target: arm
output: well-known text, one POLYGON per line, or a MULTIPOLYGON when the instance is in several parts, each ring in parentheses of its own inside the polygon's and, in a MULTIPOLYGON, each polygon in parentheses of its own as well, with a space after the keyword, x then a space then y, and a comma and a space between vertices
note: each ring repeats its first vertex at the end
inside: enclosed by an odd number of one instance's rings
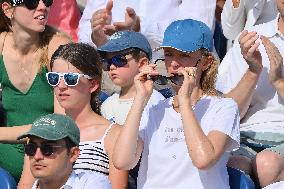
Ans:
POLYGON ((122 128, 116 143, 114 150, 114 165, 119 169, 128 170, 132 168, 137 164, 142 153, 143 147, 143 143, 142 139, 138 136, 139 132, 140 121, 141 119, 142 113, 152 93, 153 89, 153 82, 146 79, 146 75, 151 74, 149 73, 155 74, 159 74, 152 69, 156 66, 154 65, 149 65, 146 67, 145 65, 145 71, 141 71, 140 73, 136 75, 134 79, 136 90, 136 94, 131 108, 127 116, 127 118, 122 128), (147 72, 147 68, 150 68, 147 72))
POLYGON ((0 127, 0 142, 3 143, 18 143, 17 138, 18 137, 23 134, 30 130, 31 126, 32 125, 25 125, 21 126, 5 127, 0 127))
POLYGON ((246 12, 244 4, 244 0, 226 0, 221 16, 221 23, 223 31, 223 34, 229 39, 234 40, 240 32, 244 29, 246 21, 246 12))
MULTIPOLYGON (((219 131, 212 131, 206 136, 196 118, 192 106, 191 101, 193 89, 201 89, 196 86, 196 80, 195 76, 196 74, 195 69, 191 67, 187 67, 179 72, 184 76, 184 80, 182 85, 178 92, 177 98, 181 114, 184 131, 185 139, 188 151, 189 154, 194 165, 199 169, 207 169, 213 166, 220 158, 223 154, 226 149, 231 145, 233 140, 226 134, 219 131)), ((220 122, 218 124, 222 124, 228 127, 233 125, 235 112, 238 111, 236 107, 232 110, 232 114, 226 114, 230 116, 223 115, 222 112, 213 116, 220 117, 226 121, 220 122)), ((216 124, 214 122, 211 124, 216 124)))
POLYGON ((282 99, 283 101, 284 99, 284 77, 282 72, 283 68, 283 58, 277 47, 266 37, 265 36, 261 36, 262 41, 269 59, 270 67, 268 77, 270 78, 268 78, 270 82, 274 87, 282 99))
POLYGON ((116 169, 113 163, 113 150, 118 136, 121 128, 121 126, 117 125, 116 125, 112 127, 110 131, 112 131, 107 135, 106 142, 106 149, 108 154, 109 160, 109 179, 112 185, 112 188, 115 189, 126 189, 128 184, 128 171, 120 170, 116 169))
POLYGON ((258 49, 260 43, 258 40, 259 36, 254 32, 249 32, 245 31, 240 35, 239 40, 242 55, 248 65, 248 69, 236 86, 230 91, 226 94, 225 95, 226 97, 233 98, 237 103, 240 110, 241 118, 244 116, 248 109, 257 83, 263 67, 262 64, 262 58, 260 53, 258 49))
POLYGON ((33 182, 34 184, 35 179, 32 174, 30 170, 30 164, 29 157, 26 155, 25 154, 24 160, 24 164, 22 174, 20 180, 18 184, 17 189, 28 189, 32 188, 33 182))

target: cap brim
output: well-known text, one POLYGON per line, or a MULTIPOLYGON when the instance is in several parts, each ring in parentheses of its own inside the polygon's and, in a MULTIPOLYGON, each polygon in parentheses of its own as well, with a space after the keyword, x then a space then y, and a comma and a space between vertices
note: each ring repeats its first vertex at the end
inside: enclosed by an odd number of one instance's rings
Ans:
POLYGON ((167 45, 163 46, 164 45, 160 46, 154 49, 153 51, 155 52, 160 50, 164 48, 171 48, 181 52, 188 53, 194 52, 198 50, 199 50, 199 49, 192 51, 187 51, 180 49, 176 47, 170 46, 165 46, 167 45))
POLYGON ((28 137, 33 136, 41 138, 46 140, 50 140, 54 141, 56 140, 60 140, 66 137, 67 137, 67 135, 63 135, 59 133, 55 132, 47 132, 46 130, 38 129, 37 128, 37 132, 35 132, 32 130, 31 130, 28 132, 18 137, 17 140, 18 140, 28 137), (51 134, 52 136, 52 137, 50 136, 51 134))
POLYGON ((116 52, 124 50, 130 47, 122 47, 124 46, 118 47, 117 43, 114 43, 110 42, 96 49, 101 52, 116 52))

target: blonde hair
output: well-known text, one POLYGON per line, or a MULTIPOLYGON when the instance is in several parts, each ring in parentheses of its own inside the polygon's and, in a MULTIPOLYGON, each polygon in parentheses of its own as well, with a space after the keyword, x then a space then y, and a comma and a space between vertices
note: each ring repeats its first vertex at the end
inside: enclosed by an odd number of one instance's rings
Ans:
POLYGON ((206 57, 208 59, 209 56, 211 56, 213 57, 213 61, 209 64, 208 68, 202 72, 200 80, 201 89, 202 89, 204 94, 212 96, 217 96, 218 94, 217 90, 216 90, 215 86, 218 70, 219 62, 219 58, 213 53, 209 52, 205 49, 201 49, 202 55, 206 57))

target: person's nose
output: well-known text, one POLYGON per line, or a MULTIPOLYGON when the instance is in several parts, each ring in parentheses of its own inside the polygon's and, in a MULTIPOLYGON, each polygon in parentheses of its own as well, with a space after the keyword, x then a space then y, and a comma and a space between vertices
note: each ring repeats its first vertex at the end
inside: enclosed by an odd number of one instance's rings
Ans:
POLYGON ((39 147, 37 147, 34 157, 34 159, 38 161, 38 160, 42 160, 44 157, 44 156, 41 151, 39 147))
POLYGON ((44 3, 43 0, 40 0, 37 8, 40 9, 47 8, 44 3))
POLYGON ((63 76, 60 76, 58 86, 59 89, 63 89, 67 88, 67 85, 65 84, 63 76))
POLYGON ((110 65, 110 70, 115 70, 117 67, 113 64, 110 65))

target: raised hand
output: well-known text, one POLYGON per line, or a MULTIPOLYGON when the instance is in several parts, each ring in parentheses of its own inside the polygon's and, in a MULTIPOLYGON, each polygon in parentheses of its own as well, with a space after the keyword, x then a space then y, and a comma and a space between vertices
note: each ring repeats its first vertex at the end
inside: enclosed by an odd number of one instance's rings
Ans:
POLYGON ((245 31, 242 32, 239 38, 240 47, 241 49, 241 53, 246 61, 249 67, 249 70, 254 73, 256 74, 260 74, 262 70, 263 67, 262 62, 262 58, 258 48, 260 44, 259 37, 256 32, 249 32, 245 30, 245 31))
POLYGON ((130 30, 138 32, 140 31, 140 20, 138 16, 136 14, 134 9, 129 7, 126 8, 125 17, 125 21, 123 22, 116 22, 113 24, 115 27, 117 31, 128 30, 130 30))
POLYGON ((276 87, 280 82, 284 82, 284 78, 282 74, 283 66, 283 58, 280 53, 278 49, 267 37, 263 36, 261 36, 261 39, 264 46, 269 59, 270 64, 269 75, 268 75, 270 83, 276 87))
POLYGON ((97 10, 93 15, 91 20, 92 36, 93 42, 98 46, 102 45, 103 44, 107 41, 107 35, 112 35, 115 31, 115 26, 111 25, 112 15, 113 1, 111 0, 109 0, 107 3, 106 7, 103 9, 97 10))
POLYGON ((196 67, 186 67, 184 68, 179 70, 178 73, 183 75, 184 76, 184 80, 183 83, 178 92, 178 99, 181 104, 191 103, 191 95, 193 90, 196 85, 196 67))
POLYGON ((157 75, 159 74, 156 70, 156 65, 154 64, 148 64, 150 65, 145 65, 140 73, 135 76, 134 81, 136 89, 136 96, 140 98, 141 99, 145 100, 145 106, 152 93, 153 89, 153 81, 149 79, 149 76, 157 75))

